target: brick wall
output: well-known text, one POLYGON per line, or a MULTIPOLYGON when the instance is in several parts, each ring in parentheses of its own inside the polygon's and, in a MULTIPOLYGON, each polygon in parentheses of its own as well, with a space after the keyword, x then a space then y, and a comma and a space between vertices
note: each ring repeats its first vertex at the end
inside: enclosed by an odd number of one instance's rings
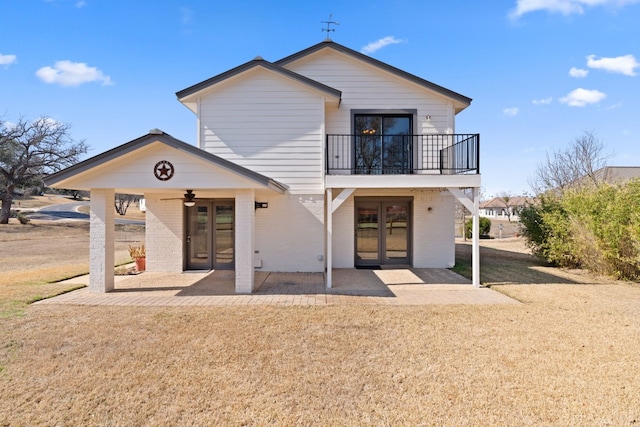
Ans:
POLYGON ((146 249, 147 253, 146 266, 147 271, 182 272, 184 266, 183 262, 184 252, 183 248, 184 210, 181 200, 160 200, 163 196, 155 195, 145 195, 146 205, 146 249))
POLYGON ((256 228, 256 249, 255 259, 261 261, 263 271, 306 272, 324 272, 324 194, 296 194, 274 195, 265 193, 257 196, 256 201, 269 203, 268 209, 257 209, 255 214, 256 228))
POLYGON ((455 238, 454 234, 455 210, 454 196, 437 191, 428 192, 415 197, 413 207, 413 227, 414 231, 413 252, 413 266, 417 268, 448 268, 453 267, 455 260, 455 238))

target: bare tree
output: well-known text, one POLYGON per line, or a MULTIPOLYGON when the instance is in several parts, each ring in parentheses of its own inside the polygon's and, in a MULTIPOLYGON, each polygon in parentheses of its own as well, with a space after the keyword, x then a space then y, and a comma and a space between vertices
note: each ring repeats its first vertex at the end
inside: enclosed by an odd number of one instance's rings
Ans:
POLYGON ((548 190, 562 191, 569 187, 587 185, 599 185, 602 181, 596 172, 606 166, 608 158, 612 155, 604 153, 605 145, 592 131, 586 131, 580 136, 575 138, 566 149, 546 154, 546 161, 538 165, 529 183, 536 194, 542 193, 548 190))
POLYGON ((87 152, 88 146, 84 140, 78 141, 73 140, 69 134, 70 126, 45 117, 41 117, 33 121, 29 121, 21 117, 16 124, 0 120, 0 224, 7 224, 9 219, 11 206, 15 190, 36 184, 40 184, 43 176, 76 163, 81 155, 87 152))
POLYGON ((115 208, 117 213, 122 216, 126 215, 127 210, 131 204, 139 200, 139 196, 130 194, 125 194, 119 193, 115 195, 115 208))
POLYGON ((513 205, 513 197, 509 192, 503 191, 496 196, 499 201, 504 205, 504 211, 507 217, 509 222, 511 222, 511 217, 514 212, 513 211, 514 206, 513 205))

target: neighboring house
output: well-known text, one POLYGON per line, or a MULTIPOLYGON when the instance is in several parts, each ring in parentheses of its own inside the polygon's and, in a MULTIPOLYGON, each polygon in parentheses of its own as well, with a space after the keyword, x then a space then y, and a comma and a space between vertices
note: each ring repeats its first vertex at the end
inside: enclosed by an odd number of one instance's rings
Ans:
MULTIPOLYGON (((260 57, 178 92, 176 98, 196 115, 198 128, 197 148, 156 129, 146 135, 47 177, 47 186, 91 190, 91 237, 90 290, 101 293, 113 289, 113 200, 115 192, 143 195, 146 205, 147 271, 180 271, 198 269, 235 269, 236 293, 253 292, 255 267, 267 271, 326 272, 327 287, 332 286, 332 268, 407 266, 423 268, 449 268, 455 264, 454 207, 456 199, 464 203, 478 221, 479 134, 455 134, 455 115, 470 105, 471 99, 328 40, 272 63, 260 57), (464 189, 472 189, 470 199, 464 189)), ((479 286, 478 239, 473 246, 474 285, 479 286)))
POLYGON ((519 221, 519 210, 532 200, 530 198, 519 196, 509 198, 507 203, 503 198, 495 197, 487 201, 480 203, 480 209, 479 216, 487 218, 501 220, 519 221))

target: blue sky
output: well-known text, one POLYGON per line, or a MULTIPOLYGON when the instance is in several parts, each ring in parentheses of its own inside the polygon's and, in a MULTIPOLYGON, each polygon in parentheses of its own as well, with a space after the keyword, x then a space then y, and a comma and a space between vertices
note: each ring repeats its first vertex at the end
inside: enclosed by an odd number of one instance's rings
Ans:
POLYGON ((72 137, 88 141, 92 156, 138 137, 157 127, 184 141, 196 143, 196 117, 176 100, 175 92, 260 56, 273 62, 324 40, 323 26, 330 13, 340 23, 330 35, 334 41, 474 99, 471 106, 457 116, 457 133, 481 133, 481 164, 483 195, 488 198, 501 192, 516 194, 531 192, 528 181, 548 151, 561 149, 585 131, 592 131, 605 143, 610 165, 640 165, 640 0, 522 0, 484 1, 379 0, 359 1, 310 0, 230 1, 204 0, 165 1, 73 0, 1 0, 0 5, 0 117, 6 121, 44 116, 72 125, 72 137))

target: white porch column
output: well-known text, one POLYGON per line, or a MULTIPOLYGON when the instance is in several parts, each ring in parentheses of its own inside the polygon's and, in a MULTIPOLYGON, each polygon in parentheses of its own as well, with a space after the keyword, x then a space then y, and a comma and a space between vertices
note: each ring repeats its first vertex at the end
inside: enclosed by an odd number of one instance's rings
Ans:
POLYGON ((461 189, 451 187, 447 189, 472 213, 472 283, 474 287, 480 287, 480 266, 479 243, 479 187, 472 187, 472 201, 467 197, 461 189))
POLYGON ((333 251, 332 236, 333 226, 332 221, 334 212, 354 193, 355 188, 345 188, 333 199, 333 188, 326 188, 326 195, 327 200, 326 205, 326 228, 327 250, 326 259, 327 257, 327 263, 326 286, 329 290, 332 286, 332 265, 333 251))
POLYGON ((255 195, 254 190, 236 190, 235 209, 235 289, 236 293, 252 293, 255 287, 254 278, 255 222, 255 195))
POLYGON ((473 209, 472 238, 472 282, 474 287, 480 287, 480 265, 479 242, 479 189, 475 186, 473 189, 473 209))
POLYGON ((105 293, 114 289, 114 212, 114 198, 115 194, 114 189, 91 189, 90 222, 90 268, 89 291, 97 293, 105 293))
POLYGON ((329 289, 332 287, 332 225, 333 209, 332 207, 333 203, 332 188, 326 188, 326 243, 327 247, 326 260, 326 288, 329 289))

